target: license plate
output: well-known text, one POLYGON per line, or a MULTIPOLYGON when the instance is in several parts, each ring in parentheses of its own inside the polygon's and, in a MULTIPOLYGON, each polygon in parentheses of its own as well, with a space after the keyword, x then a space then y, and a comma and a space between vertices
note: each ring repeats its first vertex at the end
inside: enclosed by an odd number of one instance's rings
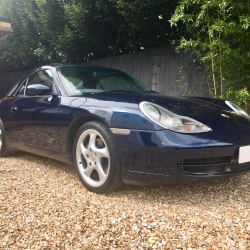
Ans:
POLYGON ((243 146, 245 147, 240 147, 239 150, 239 164, 243 163, 250 162, 250 146, 243 146))

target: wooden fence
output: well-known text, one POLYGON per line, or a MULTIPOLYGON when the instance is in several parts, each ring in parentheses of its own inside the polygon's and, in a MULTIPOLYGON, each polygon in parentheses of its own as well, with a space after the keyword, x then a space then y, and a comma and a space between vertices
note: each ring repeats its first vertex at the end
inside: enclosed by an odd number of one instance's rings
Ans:
POLYGON ((112 57, 91 61, 90 64, 110 67, 122 70, 131 75, 149 87, 163 94, 173 96, 191 95, 196 96, 210 96, 208 91, 207 80, 204 70, 198 68, 197 64, 193 63, 188 53, 176 53, 173 46, 166 46, 153 49, 143 50, 139 52, 112 57))
MULTIPOLYGON (((131 75, 151 88, 163 94, 174 96, 190 95, 197 96, 210 96, 206 82, 206 77, 204 71, 199 69, 195 63, 193 63, 188 53, 184 53, 176 54, 174 50, 173 46, 165 46, 153 49, 143 50, 139 52, 101 59, 89 62, 90 64, 111 67, 122 70, 131 75)), ((14 72, 10 73, 2 74, 0 78, 0 97, 3 97, 9 90, 25 72, 14 72)))
POLYGON ((0 72, 0 98, 2 98, 8 93, 11 88, 12 87, 17 83, 20 78, 28 72, 31 70, 27 70, 25 71, 20 71, 10 72, 2 74, 0 72))

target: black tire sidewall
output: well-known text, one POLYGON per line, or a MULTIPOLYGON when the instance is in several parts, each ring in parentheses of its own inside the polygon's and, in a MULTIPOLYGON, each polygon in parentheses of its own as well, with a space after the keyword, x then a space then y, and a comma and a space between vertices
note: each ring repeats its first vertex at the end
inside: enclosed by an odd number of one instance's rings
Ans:
POLYGON ((2 146, 0 150, 0 157, 4 157, 9 155, 9 153, 6 146, 6 140, 5 135, 4 128, 1 118, 0 121, 0 127, 2 131, 2 136, 1 134, 2 138, 2 146))

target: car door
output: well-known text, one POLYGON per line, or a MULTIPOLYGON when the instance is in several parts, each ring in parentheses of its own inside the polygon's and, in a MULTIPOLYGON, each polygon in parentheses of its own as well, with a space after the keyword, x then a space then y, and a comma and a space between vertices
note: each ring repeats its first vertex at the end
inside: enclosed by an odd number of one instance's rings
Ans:
POLYGON ((28 86, 35 84, 46 84, 51 86, 56 91, 52 73, 49 69, 36 72, 29 76, 23 83, 16 94, 16 100, 12 103, 10 108, 13 131, 12 137, 20 142, 26 148, 30 147, 47 150, 55 152, 60 152, 58 123, 59 119, 59 107, 60 99, 58 95, 33 95, 29 93, 28 86))

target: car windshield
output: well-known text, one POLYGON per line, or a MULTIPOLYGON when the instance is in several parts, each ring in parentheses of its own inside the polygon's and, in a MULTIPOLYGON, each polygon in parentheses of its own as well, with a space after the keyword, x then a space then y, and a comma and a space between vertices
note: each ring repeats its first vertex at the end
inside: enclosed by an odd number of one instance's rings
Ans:
POLYGON ((106 68, 89 66, 64 66, 58 68, 58 72, 61 80, 66 90, 69 95, 81 95, 85 93, 102 92, 151 92, 152 90, 124 72, 118 70, 106 68))

